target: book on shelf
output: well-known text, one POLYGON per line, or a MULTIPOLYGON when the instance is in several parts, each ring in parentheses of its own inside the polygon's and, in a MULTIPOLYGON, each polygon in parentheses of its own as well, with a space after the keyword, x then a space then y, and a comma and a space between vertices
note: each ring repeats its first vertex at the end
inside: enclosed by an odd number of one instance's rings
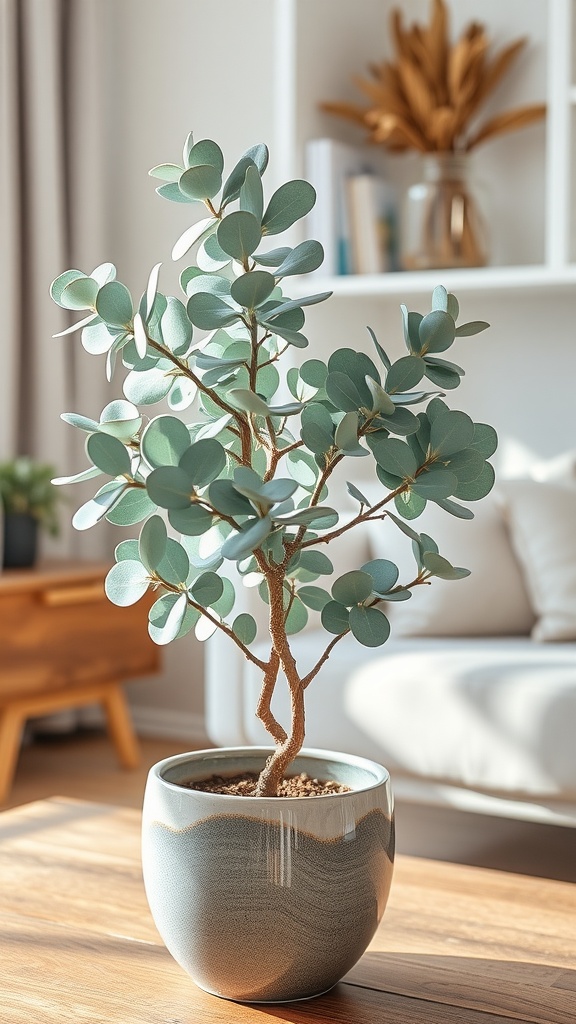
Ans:
POLYGON ((396 229, 396 206, 394 188, 377 174, 369 173, 351 175, 347 178, 346 185, 352 269, 355 274, 372 274, 383 273, 395 269, 396 229))
POLYGON ((308 217, 307 228, 308 236, 322 242, 325 254, 324 264, 316 273, 329 276, 346 274, 380 272, 395 268, 396 213, 393 189, 380 175, 377 159, 363 150, 333 139, 320 138, 310 140, 305 147, 305 175, 318 192, 316 204, 308 217), (369 263, 366 255, 360 255, 360 246, 366 246, 366 253, 370 253, 369 263), (383 247, 381 259, 376 254, 377 246, 383 247))

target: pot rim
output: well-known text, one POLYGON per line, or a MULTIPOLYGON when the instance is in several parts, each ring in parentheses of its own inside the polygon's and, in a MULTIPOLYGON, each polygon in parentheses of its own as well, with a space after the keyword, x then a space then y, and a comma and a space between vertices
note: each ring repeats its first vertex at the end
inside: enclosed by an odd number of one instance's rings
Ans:
MULTIPOLYGON (((200 799, 234 802, 248 799, 261 806, 263 802, 272 801, 276 804, 280 798, 267 796, 257 797, 248 797, 230 794, 224 794, 186 788, 179 784, 166 779, 163 773, 170 768, 188 761, 197 761, 208 755, 225 755, 240 756, 244 754, 268 756, 275 751, 273 747, 247 745, 234 747, 214 747, 173 755, 158 762, 150 768, 149 775, 154 777, 158 783, 180 794, 187 792, 200 799)), ((387 769, 376 761, 356 755, 317 748, 304 748, 299 751, 295 761, 301 756, 322 761, 338 761, 362 770, 373 777, 375 781, 343 793, 334 793, 315 796, 314 801, 338 798, 348 799, 390 783, 390 775, 387 769)), ((282 806, 298 804, 302 805, 302 797, 282 797, 282 806)))

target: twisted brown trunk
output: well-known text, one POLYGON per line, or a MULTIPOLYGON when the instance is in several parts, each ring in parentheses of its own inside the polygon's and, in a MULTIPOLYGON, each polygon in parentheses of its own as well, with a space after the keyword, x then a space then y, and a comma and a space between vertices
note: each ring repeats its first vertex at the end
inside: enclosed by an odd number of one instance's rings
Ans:
POLYGON ((291 700, 291 715, 290 732, 278 745, 276 750, 269 758, 260 776, 256 792, 256 796, 275 796, 288 767, 297 755, 303 745, 305 733, 304 691, 294 658, 290 650, 285 628, 283 600, 283 574, 281 570, 268 577, 268 583, 270 602, 270 630, 273 651, 272 658, 277 658, 284 672, 289 687, 291 700))

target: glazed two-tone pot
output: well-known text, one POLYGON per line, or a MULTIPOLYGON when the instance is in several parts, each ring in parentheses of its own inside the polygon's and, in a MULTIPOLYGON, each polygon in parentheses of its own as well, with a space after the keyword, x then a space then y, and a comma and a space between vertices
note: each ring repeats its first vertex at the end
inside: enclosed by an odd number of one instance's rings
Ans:
POLYGON ((227 748, 186 753, 162 760, 149 771, 143 815, 143 869, 147 896, 157 929, 171 954, 201 988, 220 997, 243 1002, 278 1002, 309 998, 327 991, 349 971, 366 949, 384 912, 391 883, 394 851, 393 803, 388 772, 377 763, 358 757, 321 750, 303 750, 290 768, 293 773, 307 772, 311 777, 335 780, 348 786, 349 792, 305 798, 228 796, 191 789, 185 783, 214 775, 227 776, 260 771, 271 751, 266 748, 227 748))

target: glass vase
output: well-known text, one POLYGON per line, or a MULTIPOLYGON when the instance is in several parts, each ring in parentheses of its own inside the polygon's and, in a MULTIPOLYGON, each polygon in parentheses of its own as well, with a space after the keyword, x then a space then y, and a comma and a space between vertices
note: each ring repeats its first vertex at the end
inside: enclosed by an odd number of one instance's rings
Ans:
POLYGON ((423 159, 422 181, 410 187, 407 193, 403 221, 401 261, 404 270, 417 270, 476 267, 485 266, 488 258, 488 246, 486 222, 481 210, 482 200, 479 187, 471 172, 468 153, 439 152, 427 154, 423 159))

